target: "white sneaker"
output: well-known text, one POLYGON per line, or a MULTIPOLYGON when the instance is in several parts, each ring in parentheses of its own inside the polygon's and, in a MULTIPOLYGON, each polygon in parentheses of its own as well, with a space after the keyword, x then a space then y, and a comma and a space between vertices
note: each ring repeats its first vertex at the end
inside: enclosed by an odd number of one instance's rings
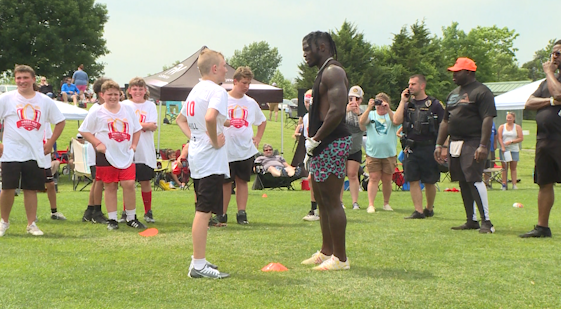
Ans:
POLYGON ((45 234, 37 227, 35 223, 30 224, 32 225, 27 226, 27 233, 28 233, 34 236, 41 236, 45 234))
POLYGON ((345 205, 341 202, 341 205, 343 209, 346 209, 345 205))
POLYGON ((355 203, 352 204, 353 208, 351 209, 355 210, 359 210, 360 208, 359 204, 355 202, 355 203))
POLYGON ((393 209, 389 204, 385 204, 383 207, 383 210, 388 211, 393 211, 393 209))
POLYGON ((309 258, 301 262, 301 264, 308 265, 312 265, 317 264, 317 265, 321 264, 325 261, 330 259, 330 256, 325 255, 319 251, 318 251, 315 253, 309 258))
POLYGON ((346 270, 350 269, 350 262, 348 258, 345 262, 341 262, 338 258, 333 255, 330 258, 318 266, 314 267, 313 270, 329 271, 330 270, 346 270))
POLYGON ((314 212, 310 211, 307 215, 303 217, 303 220, 308 221, 316 221, 320 220, 320 217, 314 212))
POLYGON ((374 206, 370 205, 369 207, 368 205, 367 212, 368 213, 375 213, 375 211, 376 211, 374 206))
POLYGON ((0 237, 4 236, 4 235, 6 231, 9 227, 9 222, 7 223, 0 219, 0 237))
POLYGON ((516 190, 517 188, 516 184, 515 186, 514 184, 512 187, 513 190, 516 190))
POLYGON ((65 220, 67 219, 62 213, 57 211, 58 212, 52 213, 51 214, 51 219, 56 220, 65 220))

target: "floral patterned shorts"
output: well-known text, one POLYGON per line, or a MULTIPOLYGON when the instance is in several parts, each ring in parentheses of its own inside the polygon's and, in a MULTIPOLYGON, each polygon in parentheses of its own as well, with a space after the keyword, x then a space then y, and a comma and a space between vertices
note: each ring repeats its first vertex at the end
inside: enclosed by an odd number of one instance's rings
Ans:
POLYGON ((315 182, 324 182, 330 175, 334 175, 339 178, 344 178, 346 175, 346 162, 348 157, 352 142, 351 136, 338 139, 329 144, 320 154, 311 158, 310 168, 310 172, 313 176, 315 182))

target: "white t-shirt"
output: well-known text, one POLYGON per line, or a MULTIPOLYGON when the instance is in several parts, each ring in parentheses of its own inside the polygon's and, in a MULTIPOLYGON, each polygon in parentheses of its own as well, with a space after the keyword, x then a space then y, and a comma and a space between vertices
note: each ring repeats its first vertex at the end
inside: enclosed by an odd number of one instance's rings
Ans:
POLYGON ((86 132, 94 134, 96 138, 100 140, 106 147, 106 151, 105 156, 110 164, 114 167, 120 169, 127 169, 132 163, 135 152, 131 149, 133 134, 141 130, 140 124, 132 108, 126 105, 120 105, 120 109, 117 113, 113 113, 107 110, 104 104, 98 108, 90 111, 79 129, 80 132, 86 132))
POLYGON ((226 127, 224 130, 226 141, 226 145, 228 153, 228 161, 231 162, 245 160, 255 155, 258 151, 253 142, 253 129, 252 125, 260 126, 266 119, 257 102, 251 97, 244 95, 240 100, 228 95, 228 117, 230 120, 230 127, 226 127))
POLYGON ((309 137, 308 132, 309 134, 309 113, 306 113, 303 117, 303 134, 305 138, 309 137))
POLYGON ((0 161, 3 162, 23 162, 31 160, 37 161, 38 166, 42 168, 50 168, 50 163, 45 165, 43 142, 45 134, 45 126, 49 126, 49 123, 57 124, 65 120, 65 118, 52 99, 41 93, 36 92, 34 97, 30 99, 26 99, 15 90, 0 95, 0 117, 4 122, 4 132, 3 137, 4 151, 0 161))
MULTIPOLYGON (((134 157, 134 163, 141 163, 146 165, 153 169, 156 169, 156 155, 154 143, 154 131, 146 131, 142 130, 140 136, 134 157)), ((157 113, 155 104, 150 101, 146 101, 143 103, 135 103, 129 100, 125 100, 120 104, 131 106, 140 123, 157 123, 157 113)))
POLYGON ((187 119, 191 132, 191 136, 189 147, 188 160, 192 178, 199 179, 212 175, 224 175, 229 179, 229 170, 227 150, 226 146, 216 149, 212 146, 211 140, 207 134, 205 116, 208 108, 213 108, 219 112, 217 119, 217 134, 223 133, 224 129, 224 123, 227 118, 228 95, 225 89, 209 80, 202 80, 192 89, 183 105, 181 112, 187 119))

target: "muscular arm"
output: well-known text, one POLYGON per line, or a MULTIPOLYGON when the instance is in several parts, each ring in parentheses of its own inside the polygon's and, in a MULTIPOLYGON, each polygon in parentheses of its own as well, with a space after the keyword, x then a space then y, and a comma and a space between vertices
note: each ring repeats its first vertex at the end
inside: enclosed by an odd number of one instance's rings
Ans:
POLYGON ((402 99, 399 104, 397 110, 396 108, 395 114, 393 117, 392 121, 394 124, 395 125, 399 125, 403 123, 404 115, 404 111, 406 104, 407 106, 407 101, 403 99, 402 99))
POLYGON ((441 145, 443 145, 446 140, 448 136, 448 122, 447 120, 443 120, 440 125, 437 139, 436 144, 441 145))
MULTIPOLYGON (((525 108, 531 110, 538 110, 544 107, 550 106, 550 98, 546 98, 536 97, 532 95, 528 98, 528 99, 525 104, 525 108)), ((561 104, 561 102, 556 101, 555 104, 561 104)))
POLYGON ((547 71, 546 74, 547 85, 549 92, 554 98, 556 100, 561 101, 561 84, 557 79, 555 76, 554 71, 547 71))
POLYGON ((489 142, 492 129, 493 119, 495 117, 488 116, 490 117, 486 117, 483 119, 482 128, 482 134, 480 142, 480 144, 484 145, 488 145, 489 142))
MULTIPOLYGON (((327 90, 326 93, 326 97, 328 105, 328 109, 322 125, 313 137, 313 140, 320 141, 332 133, 342 120, 345 115, 347 96, 347 80, 345 72, 343 69, 337 66, 331 66, 324 70, 322 83, 327 90)), ((326 104, 323 102, 317 102, 320 104, 326 104)))

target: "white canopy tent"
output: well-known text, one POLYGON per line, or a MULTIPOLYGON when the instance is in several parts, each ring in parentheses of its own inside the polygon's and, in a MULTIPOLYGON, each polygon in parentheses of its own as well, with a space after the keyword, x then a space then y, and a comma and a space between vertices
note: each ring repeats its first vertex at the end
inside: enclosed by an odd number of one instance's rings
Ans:
POLYGON ((530 96, 533 94, 544 79, 542 79, 531 83, 502 94, 495 97, 495 104, 497 110, 509 110, 507 111, 516 110, 523 110, 526 102, 530 96))
POLYGON ((65 117, 66 120, 84 120, 88 113, 88 111, 84 109, 74 106, 74 105, 55 100, 55 102, 58 108, 62 113, 65 117))

